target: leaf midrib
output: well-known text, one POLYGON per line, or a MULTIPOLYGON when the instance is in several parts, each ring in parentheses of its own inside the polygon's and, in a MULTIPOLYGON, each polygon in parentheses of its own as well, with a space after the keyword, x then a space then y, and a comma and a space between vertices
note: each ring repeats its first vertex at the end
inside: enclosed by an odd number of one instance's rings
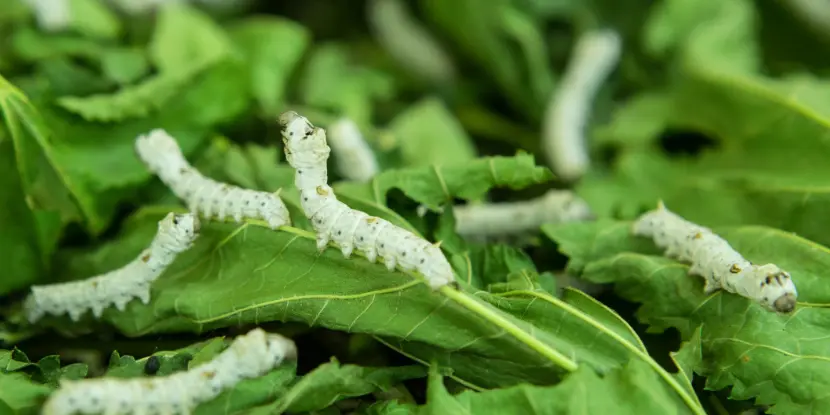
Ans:
MULTIPOLYGON (((566 357, 554 349, 529 334, 500 313, 489 309, 477 299, 462 291, 444 285, 439 291, 445 296, 492 324, 501 328, 511 334, 516 340, 542 355, 558 366, 570 371, 576 370, 577 363, 566 357)), ((362 297, 374 295, 381 293, 398 292, 402 290, 425 282, 423 278, 413 272, 399 271, 416 278, 412 282, 396 287, 359 294, 352 294, 346 297, 362 297)), ((214 248, 218 249, 241 233, 240 230, 251 225, 266 229, 271 230, 267 222, 255 219, 246 219, 243 224, 233 231, 214 248)), ((281 226, 278 230, 294 234, 312 241, 316 240, 315 233, 290 226, 281 226)), ((221 316, 204 320, 190 320, 198 322, 209 322, 235 315, 242 310, 236 310, 221 316)), ((156 324, 150 326, 138 335, 147 334, 156 324)), ((145 209, 143 214, 147 214, 157 209, 145 209)), ((365 256, 362 252, 355 250, 356 255, 365 256)), ((338 246, 334 242, 330 242, 330 246, 334 247, 338 246)), ((336 298, 328 295, 320 298, 336 298)), ((231 222, 230 217, 224 222, 231 222)), ((290 301, 287 299, 282 299, 278 301, 290 301)))
MULTIPOLYGON (((537 298, 563 310, 571 314, 600 331, 619 343, 654 369, 661 378, 662 378, 673 388, 692 411, 698 414, 705 415, 700 403, 695 395, 689 395, 687 390, 680 385, 674 377, 673 377, 644 351, 603 325, 580 310, 561 300, 544 293, 526 290, 516 290, 491 295, 503 297, 526 296, 537 298)), ((628 329, 639 339, 628 324, 623 321, 628 329)), ((641 347, 645 348, 644 344, 640 343, 641 347)))

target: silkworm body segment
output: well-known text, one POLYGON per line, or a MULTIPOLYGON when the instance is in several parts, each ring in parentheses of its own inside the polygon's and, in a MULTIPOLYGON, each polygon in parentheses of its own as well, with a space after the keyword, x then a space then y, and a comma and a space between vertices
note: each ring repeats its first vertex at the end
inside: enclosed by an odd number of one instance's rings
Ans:
POLYGON ((97 414, 172 414, 191 413, 195 407, 218 396, 223 391, 229 389, 244 379, 259 377, 278 366, 287 359, 296 359, 296 347, 291 340, 276 334, 267 333, 258 328, 235 339, 230 346, 212 360, 189 370, 165 376, 126 379, 116 378, 102 378, 71 381, 61 381, 60 388, 50 396, 43 409, 44 415, 97 414))
POLYGON ((329 129, 328 140, 335 157, 335 163, 338 173, 343 177, 350 180, 366 182, 377 174, 379 170, 378 164, 374 153, 364 138, 354 121, 344 117, 331 125, 329 129))
POLYGON ((379 258, 390 271, 397 268, 407 271, 416 271, 425 277, 431 287, 436 289, 455 281, 452 269, 439 247, 385 220, 351 208, 336 199, 331 188, 327 186, 321 186, 313 190, 305 190, 300 193, 302 206, 316 231, 318 248, 323 250, 329 242, 333 242, 338 246, 345 257, 349 258, 355 249, 362 253, 371 262, 376 262, 379 258))
POLYGON ((313 126, 309 121, 295 112, 291 111, 282 114, 279 120, 281 125, 286 158, 296 171, 295 183, 300 191, 302 209, 316 231, 317 246, 321 251, 331 242, 338 246, 345 257, 349 258, 357 248, 371 263, 381 259, 389 270, 397 268, 407 271, 416 271, 423 275, 433 290, 455 282, 453 271, 439 247, 387 221, 350 208, 336 198, 333 189, 327 185, 327 160, 330 152, 324 130, 313 126))
POLYGON ((277 194, 241 188, 237 186, 219 182, 204 176, 187 162, 174 138, 161 129, 157 129, 136 139, 135 149, 139 157, 151 171, 181 199, 185 201, 191 211, 196 212, 207 218, 217 218, 222 221, 229 217, 238 222, 246 218, 265 220, 272 229, 291 223, 288 210, 277 194))
POLYGON ((699 275, 705 278, 705 292, 710 293, 721 288, 729 292, 754 300, 769 310, 787 313, 794 310, 797 298, 797 291, 790 274, 773 264, 755 265, 745 259, 729 245, 727 241, 715 234, 709 229, 685 220, 667 209, 661 202, 658 208, 641 216, 633 225, 633 234, 652 238, 657 246, 666 250, 665 255, 691 264, 689 274, 699 275))
POLYGON ((567 222, 591 219, 593 215, 588 205, 571 191, 563 190, 551 190, 541 197, 527 201, 486 204, 468 204, 454 207, 454 214, 456 222, 456 231, 459 235, 476 238, 480 237, 514 235, 538 230, 542 224, 551 223, 567 222))
POLYGON ((199 231, 199 220, 195 215, 170 213, 159 222, 157 234, 149 247, 141 252, 138 257, 123 267, 108 273, 82 280, 46 285, 36 285, 31 288, 31 293, 24 302, 24 312, 32 324, 47 314, 56 316, 67 314, 73 321, 77 321, 87 311, 91 311, 96 318, 100 318, 104 310, 112 305, 123 311, 129 302, 138 297, 144 305, 150 302, 150 286, 174 260, 178 254, 190 248, 199 231))

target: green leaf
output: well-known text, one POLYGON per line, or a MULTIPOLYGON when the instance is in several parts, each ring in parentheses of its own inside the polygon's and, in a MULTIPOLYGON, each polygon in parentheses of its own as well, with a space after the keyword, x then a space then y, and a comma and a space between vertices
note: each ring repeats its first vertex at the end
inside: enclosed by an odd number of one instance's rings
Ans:
POLYGON ((0 349, 0 372, 7 373, 14 372, 33 365, 25 354, 17 349, 11 350, 4 350, 0 349))
POLYGON ((0 106, 8 133, 14 145, 15 157, 23 190, 26 195, 27 204, 37 213, 38 235, 51 237, 41 240, 41 248, 44 253, 52 252, 57 241, 58 234, 48 230, 58 217, 62 223, 81 219, 81 210, 87 216, 91 209, 85 199, 87 195, 73 183, 66 179, 62 166, 56 162, 57 155, 52 145, 50 133, 43 118, 23 93, 0 75, 0 106))
MULTIPOLYGON (((616 365, 615 356, 626 356, 618 351, 600 348, 586 349, 581 345, 587 338, 603 337, 579 319, 568 320, 569 328, 550 332, 530 325, 509 314, 522 311, 528 300, 521 298, 497 298, 484 293, 433 292, 418 280, 356 256, 348 261, 334 248, 317 253, 313 234, 291 228, 276 232, 256 224, 236 225, 206 222, 195 247, 179 256, 172 266, 154 285, 150 304, 130 303, 124 313, 106 309, 103 319, 129 337, 175 331, 198 332, 240 324, 279 321, 301 322, 312 326, 378 336, 386 344, 421 361, 438 359, 461 379, 477 384, 496 387, 524 382, 547 384, 555 380, 560 372, 557 365, 565 364, 557 350, 592 365, 616 365)), ((74 278, 96 274, 127 262, 143 249, 156 231, 158 219, 169 210, 159 207, 153 215, 149 210, 129 221, 121 238, 88 253, 67 252, 59 267, 74 278)), ((44 320, 45 325, 60 324, 61 319, 44 320)))
POLYGON ((479 66, 493 78, 504 96, 506 96, 512 105, 531 119, 538 119, 541 115, 546 95, 540 97, 541 89, 550 84, 550 74, 540 72, 545 66, 541 58, 543 44, 541 32, 531 19, 519 10, 514 8, 509 0, 498 0, 490 2, 488 7, 480 7, 480 3, 475 0, 460 0, 449 2, 438 0, 421 0, 420 4, 427 18, 445 32, 479 66), (521 62, 529 62, 532 66, 529 71, 521 66, 521 62), (511 41, 511 37, 518 40, 520 48, 516 48, 511 41), (527 82, 528 76, 532 82, 527 82))
POLYGON ((501 20, 502 30, 518 44, 525 60, 526 67, 525 71, 528 79, 529 92, 536 103, 542 103, 547 102, 554 87, 553 74, 550 65, 550 55, 545 37, 537 24, 538 19, 512 5, 505 8, 501 20))
POLYGON ((33 382, 24 373, 0 373, 0 410, 5 410, 11 412, 3 412, 12 414, 21 413, 35 413, 34 410, 51 391, 51 387, 33 382))
POLYGON ((830 263, 830 250, 786 232, 766 227, 746 227, 714 229, 737 250, 754 263, 774 263, 789 271, 799 291, 798 311, 792 315, 781 315, 770 312, 746 298, 720 291, 707 296, 703 292, 702 278, 688 276, 688 266, 653 254, 655 247, 643 247, 643 239, 630 236, 630 223, 605 221, 594 224, 575 224, 546 227, 545 231, 576 264, 573 270, 581 270, 581 277, 595 282, 614 283, 618 294, 628 300, 643 303, 637 314, 639 320, 651 326, 649 331, 661 331, 674 326, 689 343, 681 353, 679 364, 687 372, 690 361, 683 356, 702 354, 702 362, 695 364, 695 372, 707 377, 707 388, 715 390, 732 386, 731 398, 739 400, 756 397, 758 403, 773 404, 774 413, 791 414, 830 411, 830 401, 819 385, 830 382, 830 355, 827 340, 830 336, 826 323, 830 293, 826 288, 825 270, 830 263), (702 324, 699 347, 694 336, 702 324))
POLYGON ((272 404, 254 409, 250 414, 295 413, 321 410, 344 398, 357 397, 377 392, 386 391, 402 381, 426 377, 426 368, 419 366, 385 367, 376 368, 364 367, 353 365, 341 365, 335 358, 329 363, 323 364, 303 377, 283 394, 277 401, 272 404))
POLYGON ((42 277, 46 268, 48 246, 41 246, 38 236, 36 218, 26 203, 26 196, 21 186, 20 177, 17 171, 13 143, 9 140, 1 140, 0 145, 0 176, 2 191, 0 197, 0 228, 4 230, 0 236, 0 249, 9 260, 5 268, 5 276, 0 281, 0 295, 28 286, 42 277))
POLYGON ((679 351, 670 353, 672 359, 680 371, 675 375, 682 378, 683 382, 687 384, 692 384, 694 371, 695 367, 699 366, 703 360, 701 343, 702 327, 694 331, 692 337, 686 342, 684 342, 679 351))
POLYGON ((529 256, 520 249, 505 244, 470 244, 462 251, 458 251, 459 255, 453 255, 450 259, 459 275, 471 277, 467 284, 484 289, 493 284, 503 283, 510 273, 524 271, 536 272, 536 267, 529 256))
POLYGON ((197 68, 217 61, 226 56, 232 51, 233 45, 222 28, 207 15, 195 8, 184 3, 174 2, 164 4, 159 11, 153 36, 149 46, 150 58, 162 73, 191 72, 192 68, 197 68))
POLYGON ((101 59, 102 72, 110 79, 122 85, 132 83, 138 80, 147 74, 151 68, 143 50, 136 48, 119 48, 106 51, 103 55, 101 59))
POLYGON ((377 402, 369 406, 361 413, 365 415, 414 415, 419 413, 417 405, 406 403, 400 403, 396 401, 383 401, 381 402, 377 402))
MULTIPOLYGON (((649 365, 675 392, 685 403, 689 409, 702 412, 690 382, 680 382, 657 363, 649 354, 642 342, 632 328, 618 315, 611 309, 580 291, 570 288, 566 289, 561 300, 542 289, 528 271, 515 272, 517 279, 528 282, 524 288, 514 283, 503 287, 509 289, 494 294, 491 300, 495 303, 502 299, 515 299, 507 311, 543 330, 554 333, 569 332, 574 337, 573 341, 578 345, 590 345, 592 347, 578 351, 582 360, 591 361, 593 367, 613 367, 632 358, 637 358, 649 365), (550 320, 552 315, 562 316, 555 321, 550 320), (595 350, 602 351, 598 353, 591 353, 595 350)), ((559 349, 567 350, 563 345, 559 349)))
POLYGON ((17 57, 25 62, 34 62, 53 57, 79 57, 94 60, 100 59, 108 49, 100 43, 91 39, 69 35, 63 35, 59 34, 47 35, 28 27, 24 27, 16 31, 11 38, 11 47, 17 57))
POLYGON ((162 73, 149 78, 137 84, 126 86, 114 93, 108 93, 82 97, 78 96, 68 96, 59 98, 57 102, 60 106, 69 111, 82 116, 85 120, 101 122, 115 122, 133 118, 145 117, 161 107, 181 90, 186 83, 191 80, 193 74, 184 74, 178 73, 170 74, 162 73))
POLYGON ((121 23, 116 15, 104 4, 102 0, 68 0, 69 6, 70 28, 86 36, 108 39, 113 39, 119 36, 121 32, 121 23))
MULTIPOLYGON (((633 126, 635 120, 653 118, 649 126, 619 132, 621 138, 642 134, 630 150, 624 150, 616 163, 613 177, 604 172, 593 172, 580 183, 579 192, 603 217, 617 211, 622 218, 632 218, 644 209, 653 209, 658 199, 663 199, 668 207, 692 221, 708 226, 761 224, 794 232, 821 243, 830 243, 820 224, 824 222, 823 206, 828 202, 827 183, 829 161, 827 143, 822 139, 830 130, 830 111, 826 104, 830 94, 830 84, 811 77, 793 77, 781 80, 749 75, 726 74, 697 67, 684 71, 672 91, 666 110, 654 113, 642 105, 639 111, 628 112, 626 124, 633 126), (715 145, 694 158, 663 154, 652 149, 660 137, 654 133, 665 129, 702 132, 716 140, 715 145)), ((622 127, 622 121, 613 123, 622 127)))
POLYGON ((251 94, 256 98, 264 114, 271 116, 277 115, 281 107, 288 81, 299 61, 310 43, 310 34, 305 28, 290 20, 269 16, 253 16, 234 23, 228 29, 230 38, 243 53, 248 63, 251 94))
POLYGON ((655 57, 666 58, 670 51, 677 51, 686 64, 704 64, 707 68, 727 71, 753 72, 758 70, 761 64, 761 53, 756 37, 758 17, 754 8, 754 2, 747 0, 722 1, 718 0, 665 0, 653 6, 650 17, 645 26, 645 49, 655 57))
POLYGON ((633 360, 624 367, 612 371, 601 377, 591 370, 581 369, 571 374, 560 384, 550 387, 523 385, 483 392, 465 391, 453 397, 445 388, 440 374, 436 370, 431 370, 428 388, 427 403, 420 413, 433 415, 452 414, 601 414, 692 414, 675 395, 665 387, 649 368, 638 360, 633 360))
POLYGON ((390 77, 384 73, 368 67, 358 66, 351 62, 348 51, 343 44, 329 43, 316 47, 303 71, 303 75, 299 87, 299 92, 303 102, 308 105, 333 111, 337 114, 351 118, 361 127, 371 125, 374 101, 391 98, 394 91, 394 86, 390 77))
POLYGON ((114 85, 111 81, 101 76, 96 72, 74 62, 67 58, 59 57, 42 60, 37 63, 37 76, 45 82, 49 89, 49 93, 57 96, 71 94, 77 94, 82 95, 87 94, 98 93, 111 90, 114 85))
POLYGON ((86 364, 76 363, 61 367, 60 358, 58 355, 51 355, 43 358, 38 361, 36 365, 41 372, 31 378, 54 388, 58 388, 60 379, 65 378, 72 380, 80 379, 86 377, 88 369, 86 364))
POLYGON ((12 414, 31 414, 38 413, 37 408, 58 384, 60 378, 77 379, 85 377, 87 373, 87 367, 83 364, 72 364, 61 368, 59 356, 55 355, 47 356, 36 363, 32 363, 25 354, 17 349, 12 350, 0 350, 0 409, 12 414))
POLYGON ((383 171, 366 184, 350 182, 341 182, 334 185, 335 192, 369 199, 381 205, 386 205, 386 193, 393 188, 401 189, 406 196, 434 210, 451 202, 453 198, 468 200, 480 200, 492 187, 508 187, 512 189, 520 189, 530 185, 549 181, 553 176, 549 169, 535 165, 533 156, 521 152, 513 157, 493 157, 479 158, 466 163, 439 166, 435 165, 383 171))
POLYGON ((428 98, 418 102, 396 116, 389 126, 389 130, 394 134, 396 141, 400 143, 400 148, 405 165, 412 166, 461 164, 475 159, 476 151, 471 139, 460 124, 442 102, 434 98, 428 98))
POLYGON ((151 117, 137 119, 130 122, 113 124, 86 123, 57 111, 42 111, 45 119, 39 115, 29 101, 12 85, 6 83, 4 114, 12 136, 18 156, 18 165, 26 192, 33 200, 32 206, 39 210, 60 210, 64 223, 81 220, 78 211, 71 211, 74 196, 92 233, 101 232, 108 224, 120 202, 135 195, 135 187, 152 176, 134 154, 134 138, 155 128, 163 128, 176 137, 187 156, 204 137, 206 130, 219 123, 231 121, 249 106, 250 97, 246 88, 245 69, 241 62, 226 61, 212 67, 194 79, 190 85, 174 97, 151 117), (53 168, 57 177, 41 177, 51 173, 53 168), (23 130, 20 125, 20 120, 28 120, 23 130))

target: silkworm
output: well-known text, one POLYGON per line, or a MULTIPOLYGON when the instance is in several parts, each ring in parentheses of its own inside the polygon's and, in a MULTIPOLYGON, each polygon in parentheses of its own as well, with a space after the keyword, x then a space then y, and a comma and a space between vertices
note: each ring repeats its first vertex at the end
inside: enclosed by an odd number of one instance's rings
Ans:
POLYGON ((456 222, 456 232, 463 237, 474 239, 524 234, 533 231, 537 231, 542 224, 568 222, 591 219, 593 215, 588 205, 571 191, 563 190, 551 190, 541 197, 526 201, 502 203, 475 204, 461 205, 453 208, 456 222))
POLYGON ((665 249, 665 255, 691 264, 689 274, 705 277, 705 294, 720 289, 745 297, 757 302, 768 310, 788 313, 794 310, 797 298, 797 291, 791 276, 774 264, 756 265, 746 260, 723 239, 709 229, 685 220, 669 210, 660 202, 657 209, 647 212, 635 221, 632 228, 635 235, 651 237, 658 247, 665 249))
POLYGON ((288 359, 296 359, 297 353, 295 344, 291 340, 276 334, 267 333, 259 327, 244 335, 236 337, 229 347, 210 361, 189 370, 162 376, 131 378, 104 378, 77 380, 61 380, 59 389, 50 396, 44 406, 43 413, 47 415, 95 414, 102 413, 113 415, 130 414, 169 414, 190 413, 201 403, 212 400, 225 390, 230 389, 243 380, 262 376, 288 359))
POLYGON ((339 247, 344 257, 349 258, 355 250, 359 251, 372 263, 381 257, 388 270, 398 268, 408 272, 414 270, 423 275, 433 290, 455 282, 453 271, 439 247, 385 220, 351 208, 337 199, 332 188, 327 185, 326 163, 329 152, 325 131, 315 127, 306 119, 295 112, 286 112, 280 118, 287 161, 296 169, 295 182, 300 191, 300 200, 302 209, 316 231, 317 247, 322 251, 331 241, 339 247))
POLYGON ((543 123, 543 134, 542 147, 550 165, 558 176, 565 180, 576 180, 586 172, 590 164, 584 132, 590 112, 591 104, 601 85, 610 74, 619 59, 621 51, 621 41, 618 33, 608 30, 587 32, 578 39, 566 71, 547 108, 543 123))
POLYGON ((139 157, 151 171, 181 199, 185 201, 191 211, 198 212, 205 218, 215 217, 222 221, 231 216, 237 223, 246 218, 265 220, 272 229, 291 224, 288 209, 277 194, 241 188, 237 186, 219 182, 204 176, 186 161, 176 140, 162 129, 156 129, 147 134, 139 136, 136 140, 135 149, 139 157))
POLYGON ((91 310, 95 318, 100 318, 105 308, 114 305, 119 310, 123 311, 128 303, 137 297, 144 305, 150 302, 150 286, 174 260, 178 254, 190 248, 197 237, 200 225, 197 216, 190 214, 178 214, 170 213, 158 223, 158 231, 149 247, 141 252, 138 257, 123 267, 108 273, 77 281, 45 285, 36 285, 31 287, 31 293, 24 302, 24 311, 30 323, 34 323, 46 314, 58 316, 66 314, 74 321, 78 321, 85 312, 91 310))
POLYGON ((375 37, 383 48, 407 70, 416 75, 430 82, 439 84, 450 82, 455 78, 456 70, 449 55, 424 25, 414 18, 404 2, 400 0, 371 0, 367 6, 367 12, 368 22, 375 37))
POLYGON ((328 142, 333 153, 338 174, 348 180, 366 182, 376 175, 379 170, 378 164, 374 153, 364 138, 356 124, 351 119, 343 118, 334 123, 329 127, 328 142))
POLYGON ((67 29, 71 23, 70 4, 70 0, 26 0, 26 2, 34 12, 38 25, 42 29, 46 31, 59 31, 67 29))

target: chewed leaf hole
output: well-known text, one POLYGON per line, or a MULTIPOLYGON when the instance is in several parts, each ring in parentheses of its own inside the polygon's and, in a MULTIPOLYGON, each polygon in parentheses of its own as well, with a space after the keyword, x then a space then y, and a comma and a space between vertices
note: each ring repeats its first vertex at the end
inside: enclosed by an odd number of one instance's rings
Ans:
POLYGON ((688 130, 674 130, 670 129, 663 132, 659 138, 659 144, 663 151, 671 156, 697 156, 705 150, 718 147, 718 140, 696 131, 688 130))

